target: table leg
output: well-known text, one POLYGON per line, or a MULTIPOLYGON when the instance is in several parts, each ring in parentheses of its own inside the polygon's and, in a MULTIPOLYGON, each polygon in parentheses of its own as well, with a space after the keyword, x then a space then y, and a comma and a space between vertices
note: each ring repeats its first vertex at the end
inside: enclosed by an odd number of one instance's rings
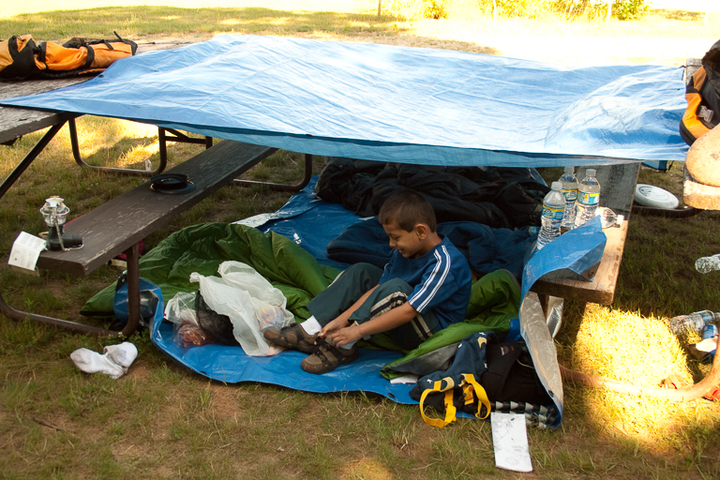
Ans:
POLYGON ((81 323, 20 311, 7 304, 0 290, 0 312, 13 320, 20 321, 25 319, 75 331, 100 336, 122 336, 127 337, 133 334, 139 327, 141 315, 140 304, 139 246, 136 244, 126 250, 127 262, 128 310, 128 322, 121 332, 87 325, 81 323))
POLYGON ((129 175, 143 176, 150 177, 161 173, 165 168, 167 164, 166 161, 167 157, 161 154, 161 159, 160 164, 157 169, 150 171, 134 169, 95 166, 87 164, 82 158, 80 152, 75 118, 68 120, 68 122, 71 144, 73 156, 76 162, 79 166, 108 173, 119 173, 129 175))
POLYGON ((65 320, 25 312, 15 309, 8 305, 0 292, 0 312, 12 319, 17 321, 28 320, 68 329, 74 330, 78 332, 102 336, 108 336, 117 335, 119 332, 65 320))
POLYGON ((305 154, 305 162, 304 177, 302 181, 295 185, 281 184, 268 182, 264 182, 240 179, 233 179, 234 185, 243 186, 260 185, 264 185, 276 191, 291 192, 298 192, 308 185, 312 176, 313 156, 309 154, 305 154))
POLYGON ((128 321, 126 325, 120 333, 122 335, 129 336, 137 330, 141 318, 140 303, 140 287, 139 264, 139 244, 135 244, 125 251, 127 262, 127 276, 128 298, 128 321))
POLYGON ((3 182, 0 186, 0 199, 24 172, 63 126, 65 122, 60 123, 52 126, 38 142, 33 148, 15 168, 7 178, 3 182))

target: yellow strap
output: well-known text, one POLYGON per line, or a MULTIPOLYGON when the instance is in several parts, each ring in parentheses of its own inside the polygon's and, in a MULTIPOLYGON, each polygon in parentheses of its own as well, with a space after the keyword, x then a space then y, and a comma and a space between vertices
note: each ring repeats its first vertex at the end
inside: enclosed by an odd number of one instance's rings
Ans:
POLYGON ((432 389, 427 389, 422 393, 420 401, 420 409, 422 418, 427 424, 441 428, 447 425, 456 419, 456 409, 453 404, 453 394, 452 389, 445 391, 444 401, 446 410, 445 415, 445 419, 437 419, 426 417, 424 410, 424 403, 426 398, 429 393, 442 391, 441 389, 442 381, 436 381, 432 389))
POLYGON ((447 425, 456 419, 456 408, 453 401, 453 390, 449 390, 445 392, 445 410, 446 408, 445 421, 447 425))
POLYGON ((473 374, 463 374, 464 379, 473 386, 476 395, 478 399, 478 410, 475 416, 480 419, 485 419, 489 415, 491 408, 490 402, 488 398, 484 388, 476 381, 473 374), (485 415, 481 417, 482 405, 485 405, 486 409, 485 415))
POLYGON ((474 403, 475 399, 474 388, 472 384, 468 383, 463 383, 462 388, 463 391, 464 405, 469 405, 474 403))

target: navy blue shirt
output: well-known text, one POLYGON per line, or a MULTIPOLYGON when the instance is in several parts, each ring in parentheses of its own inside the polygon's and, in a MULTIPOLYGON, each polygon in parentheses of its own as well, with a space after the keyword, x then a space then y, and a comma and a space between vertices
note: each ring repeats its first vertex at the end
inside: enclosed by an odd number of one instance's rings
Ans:
POLYGON ((414 288, 413 292, 408 298, 409 304, 421 314, 431 310, 435 313, 444 328, 450 324, 464 321, 470 297, 472 278, 469 266, 465 258, 447 238, 443 238, 441 243, 419 258, 405 258, 396 249, 379 280, 380 284, 394 278, 399 278, 404 280, 414 288))

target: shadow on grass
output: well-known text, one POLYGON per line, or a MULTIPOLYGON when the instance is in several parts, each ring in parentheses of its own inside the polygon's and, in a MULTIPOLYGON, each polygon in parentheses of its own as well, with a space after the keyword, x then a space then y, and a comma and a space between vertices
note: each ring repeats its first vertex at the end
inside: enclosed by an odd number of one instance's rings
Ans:
MULTIPOLYGON (((144 39, 160 36, 186 39, 192 41, 201 41, 218 34, 229 33, 285 36, 289 35, 328 39, 351 39, 361 41, 366 38, 376 43, 395 43, 402 37, 407 45, 409 34, 408 29, 397 25, 403 19, 389 15, 325 12, 294 12, 252 7, 246 8, 215 8, 193 9, 160 6, 118 7, 82 10, 69 10, 20 15, 0 20, 0 38, 29 33, 38 41, 52 41, 63 42, 75 36, 90 38, 114 38, 113 31, 122 36, 142 43, 144 39)), ((441 48, 488 54, 499 54, 496 49, 467 42, 447 41, 413 36, 410 43, 414 46, 441 48)))

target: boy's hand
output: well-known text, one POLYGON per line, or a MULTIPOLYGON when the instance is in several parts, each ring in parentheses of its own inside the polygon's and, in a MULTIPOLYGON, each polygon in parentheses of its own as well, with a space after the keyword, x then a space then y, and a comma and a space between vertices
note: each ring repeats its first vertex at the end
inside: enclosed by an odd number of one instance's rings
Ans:
POLYGON ((325 337, 349 325, 348 324, 347 320, 341 317, 339 317, 328 323, 324 328, 323 328, 319 334, 320 337, 325 337))
POLYGON ((329 343, 336 347, 339 347, 355 341, 360 340, 363 336, 360 331, 359 324, 354 323, 344 328, 340 329, 335 332, 329 337, 327 339, 329 343))

